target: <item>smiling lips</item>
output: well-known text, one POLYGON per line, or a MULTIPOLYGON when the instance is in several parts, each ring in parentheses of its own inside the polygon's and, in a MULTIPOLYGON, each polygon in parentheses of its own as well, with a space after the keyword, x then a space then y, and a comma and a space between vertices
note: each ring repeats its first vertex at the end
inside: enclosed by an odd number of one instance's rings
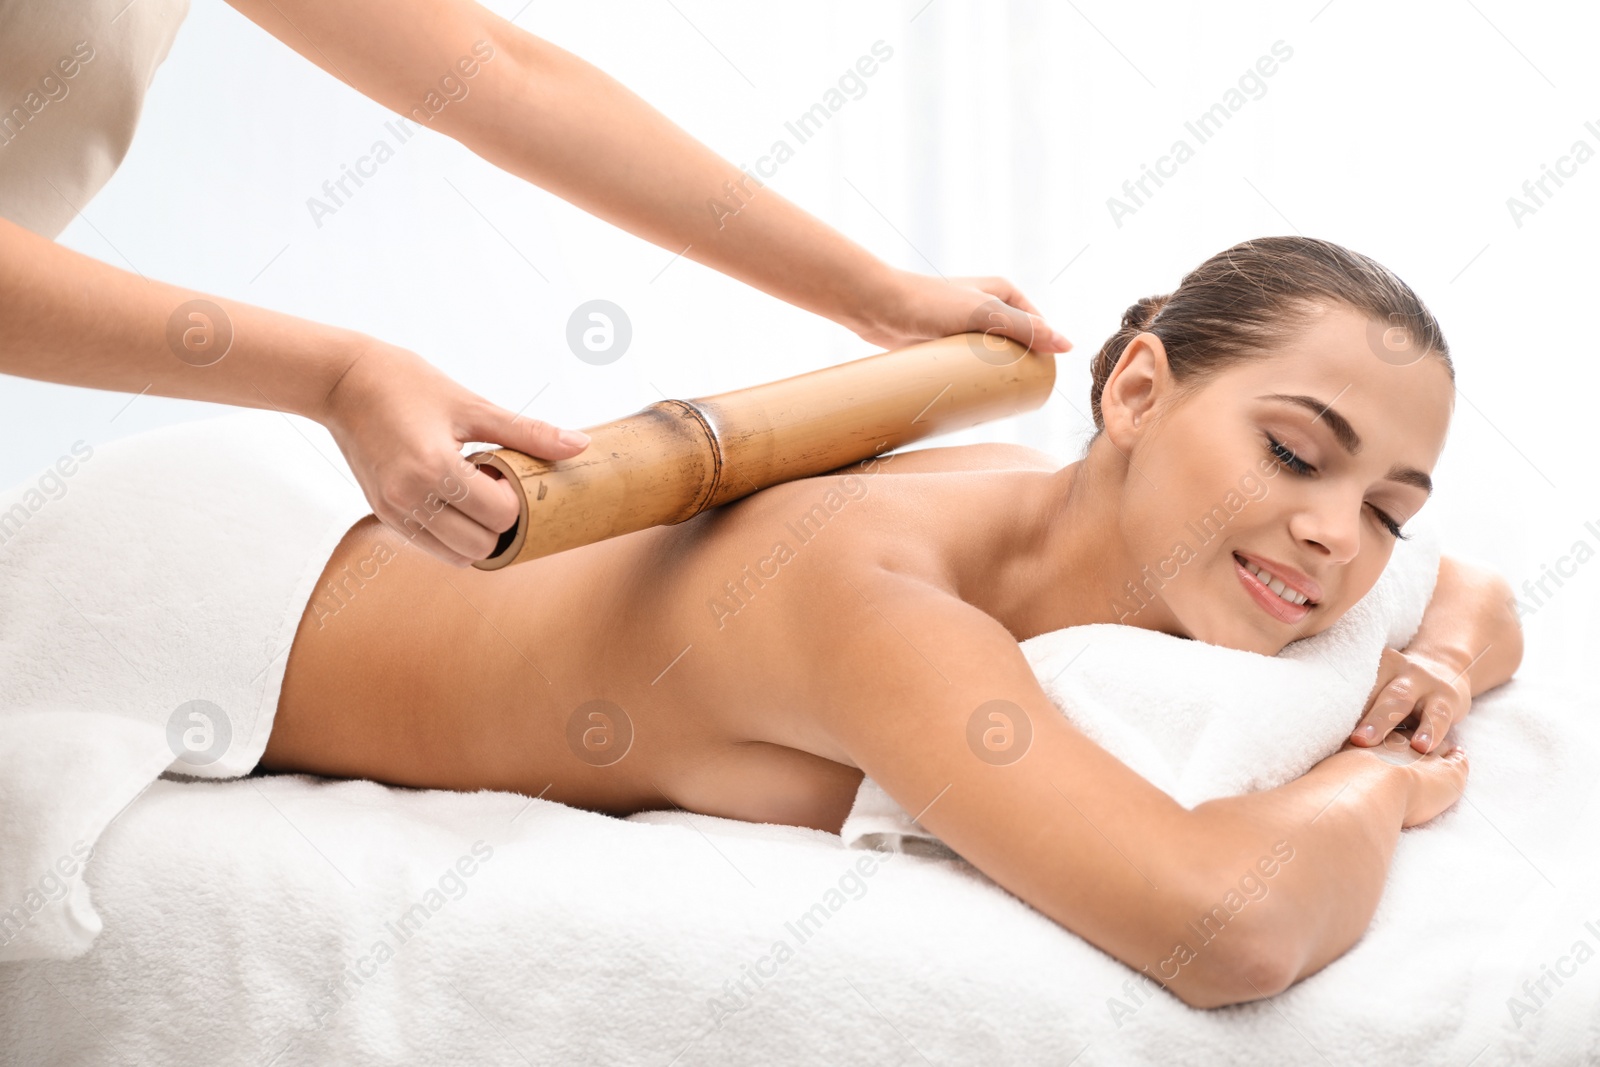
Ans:
POLYGON ((1299 587, 1308 585, 1318 592, 1309 580, 1293 574, 1293 585, 1256 560, 1234 553, 1235 572, 1244 588, 1262 608, 1279 621, 1292 624, 1303 620, 1317 602, 1299 587))

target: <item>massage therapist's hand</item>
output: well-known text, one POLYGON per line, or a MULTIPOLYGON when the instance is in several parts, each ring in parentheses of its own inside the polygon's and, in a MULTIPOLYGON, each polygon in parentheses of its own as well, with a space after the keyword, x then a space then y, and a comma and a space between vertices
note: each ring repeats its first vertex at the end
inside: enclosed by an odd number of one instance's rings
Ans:
POLYGON ((1035 350, 1054 353, 1070 351, 1072 343, 1047 324, 1036 307, 1008 280, 992 277, 945 279, 892 269, 888 299, 877 300, 864 323, 852 324, 852 329, 865 340, 888 349, 964 332, 985 332, 1007 336, 1035 350))
POLYGON ((1382 655, 1377 678, 1362 719, 1351 735, 1351 743, 1369 747, 1384 742, 1395 728, 1411 716, 1417 716, 1417 726, 1409 743, 1418 753, 1434 751, 1454 724, 1465 718, 1471 705, 1472 693, 1466 672, 1454 665, 1414 649, 1403 651, 1386 648, 1382 655))
POLYGON ((469 441, 490 442, 545 459, 564 459, 580 453, 587 444, 587 436, 516 415, 468 391, 410 351, 373 340, 334 385, 319 418, 334 436, 378 519, 442 561, 464 567, 487 556, 518 515, 518 500, 509 485, 465 462, 460 449, 469 441))

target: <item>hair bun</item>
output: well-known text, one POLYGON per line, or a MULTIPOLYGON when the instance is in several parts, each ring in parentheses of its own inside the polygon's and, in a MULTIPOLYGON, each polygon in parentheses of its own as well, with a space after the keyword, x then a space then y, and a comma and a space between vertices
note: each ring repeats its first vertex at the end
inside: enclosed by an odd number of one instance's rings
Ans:
POLYGON ((1171 293, 1142 298, 1128 308, 1124 313, 1122 320, 1122 327, 1129 330, 1146 331, 1171 298, 1171 293))

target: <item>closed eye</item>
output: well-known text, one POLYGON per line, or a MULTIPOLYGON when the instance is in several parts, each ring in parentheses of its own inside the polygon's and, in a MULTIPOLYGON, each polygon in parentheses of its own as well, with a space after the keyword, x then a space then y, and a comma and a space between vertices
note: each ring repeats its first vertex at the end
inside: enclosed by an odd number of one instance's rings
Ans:
POLYGON ((1292 450, 1275 439, 1269 432, 1266 437, 1269 444, 1268 451, 1279 464, 1298 474, 1304 475, 1314 473, 1316 468, 1302 460, 1292 450))
MULTIPOLYGON (((1292 450, 1267 433, 1268 453, 1281 466, 1300 476, 1309 476, 1316 473, 1316 468, 1302 459, 1292 450)), ((1388 532, 1399 540, 1409 539, 1410 535, 1403 532, 1399 524, 1388 514, 1369 502, 1368 505, 1388 532)))

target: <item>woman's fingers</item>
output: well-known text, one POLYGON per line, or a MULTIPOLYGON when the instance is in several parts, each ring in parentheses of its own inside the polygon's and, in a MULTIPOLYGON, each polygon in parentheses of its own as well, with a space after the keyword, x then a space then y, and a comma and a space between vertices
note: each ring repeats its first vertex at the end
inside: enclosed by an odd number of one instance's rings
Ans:
POLYGON ((1412 713, 1416 705, 1416 696, 1409 679, 1398 677, 1391 680, 1382 690, 1352 734, 1350 739, 1357 744, 1367 746, 1378 744, 1412 713))
POLYGON ((1424 703, 1418 726, 1412 738, 1412 746, 1422 753, 1430 752, 1440 743, 1453 724, 1455 718, 1449 697, 1443 694, 1438 694, 1427 699, 1424 703))
POLYGON ((1454 804, 1464 790, 1469 770, 1465 750, 1455 743, 1436 753, 1424 754, 1411 747, 1403 733, 1394 732, 1370 750, 1373 756, 1399 768, 1406 784, 1406 808, 1401 825, 1408 827, 1427 822, 1454 804))

